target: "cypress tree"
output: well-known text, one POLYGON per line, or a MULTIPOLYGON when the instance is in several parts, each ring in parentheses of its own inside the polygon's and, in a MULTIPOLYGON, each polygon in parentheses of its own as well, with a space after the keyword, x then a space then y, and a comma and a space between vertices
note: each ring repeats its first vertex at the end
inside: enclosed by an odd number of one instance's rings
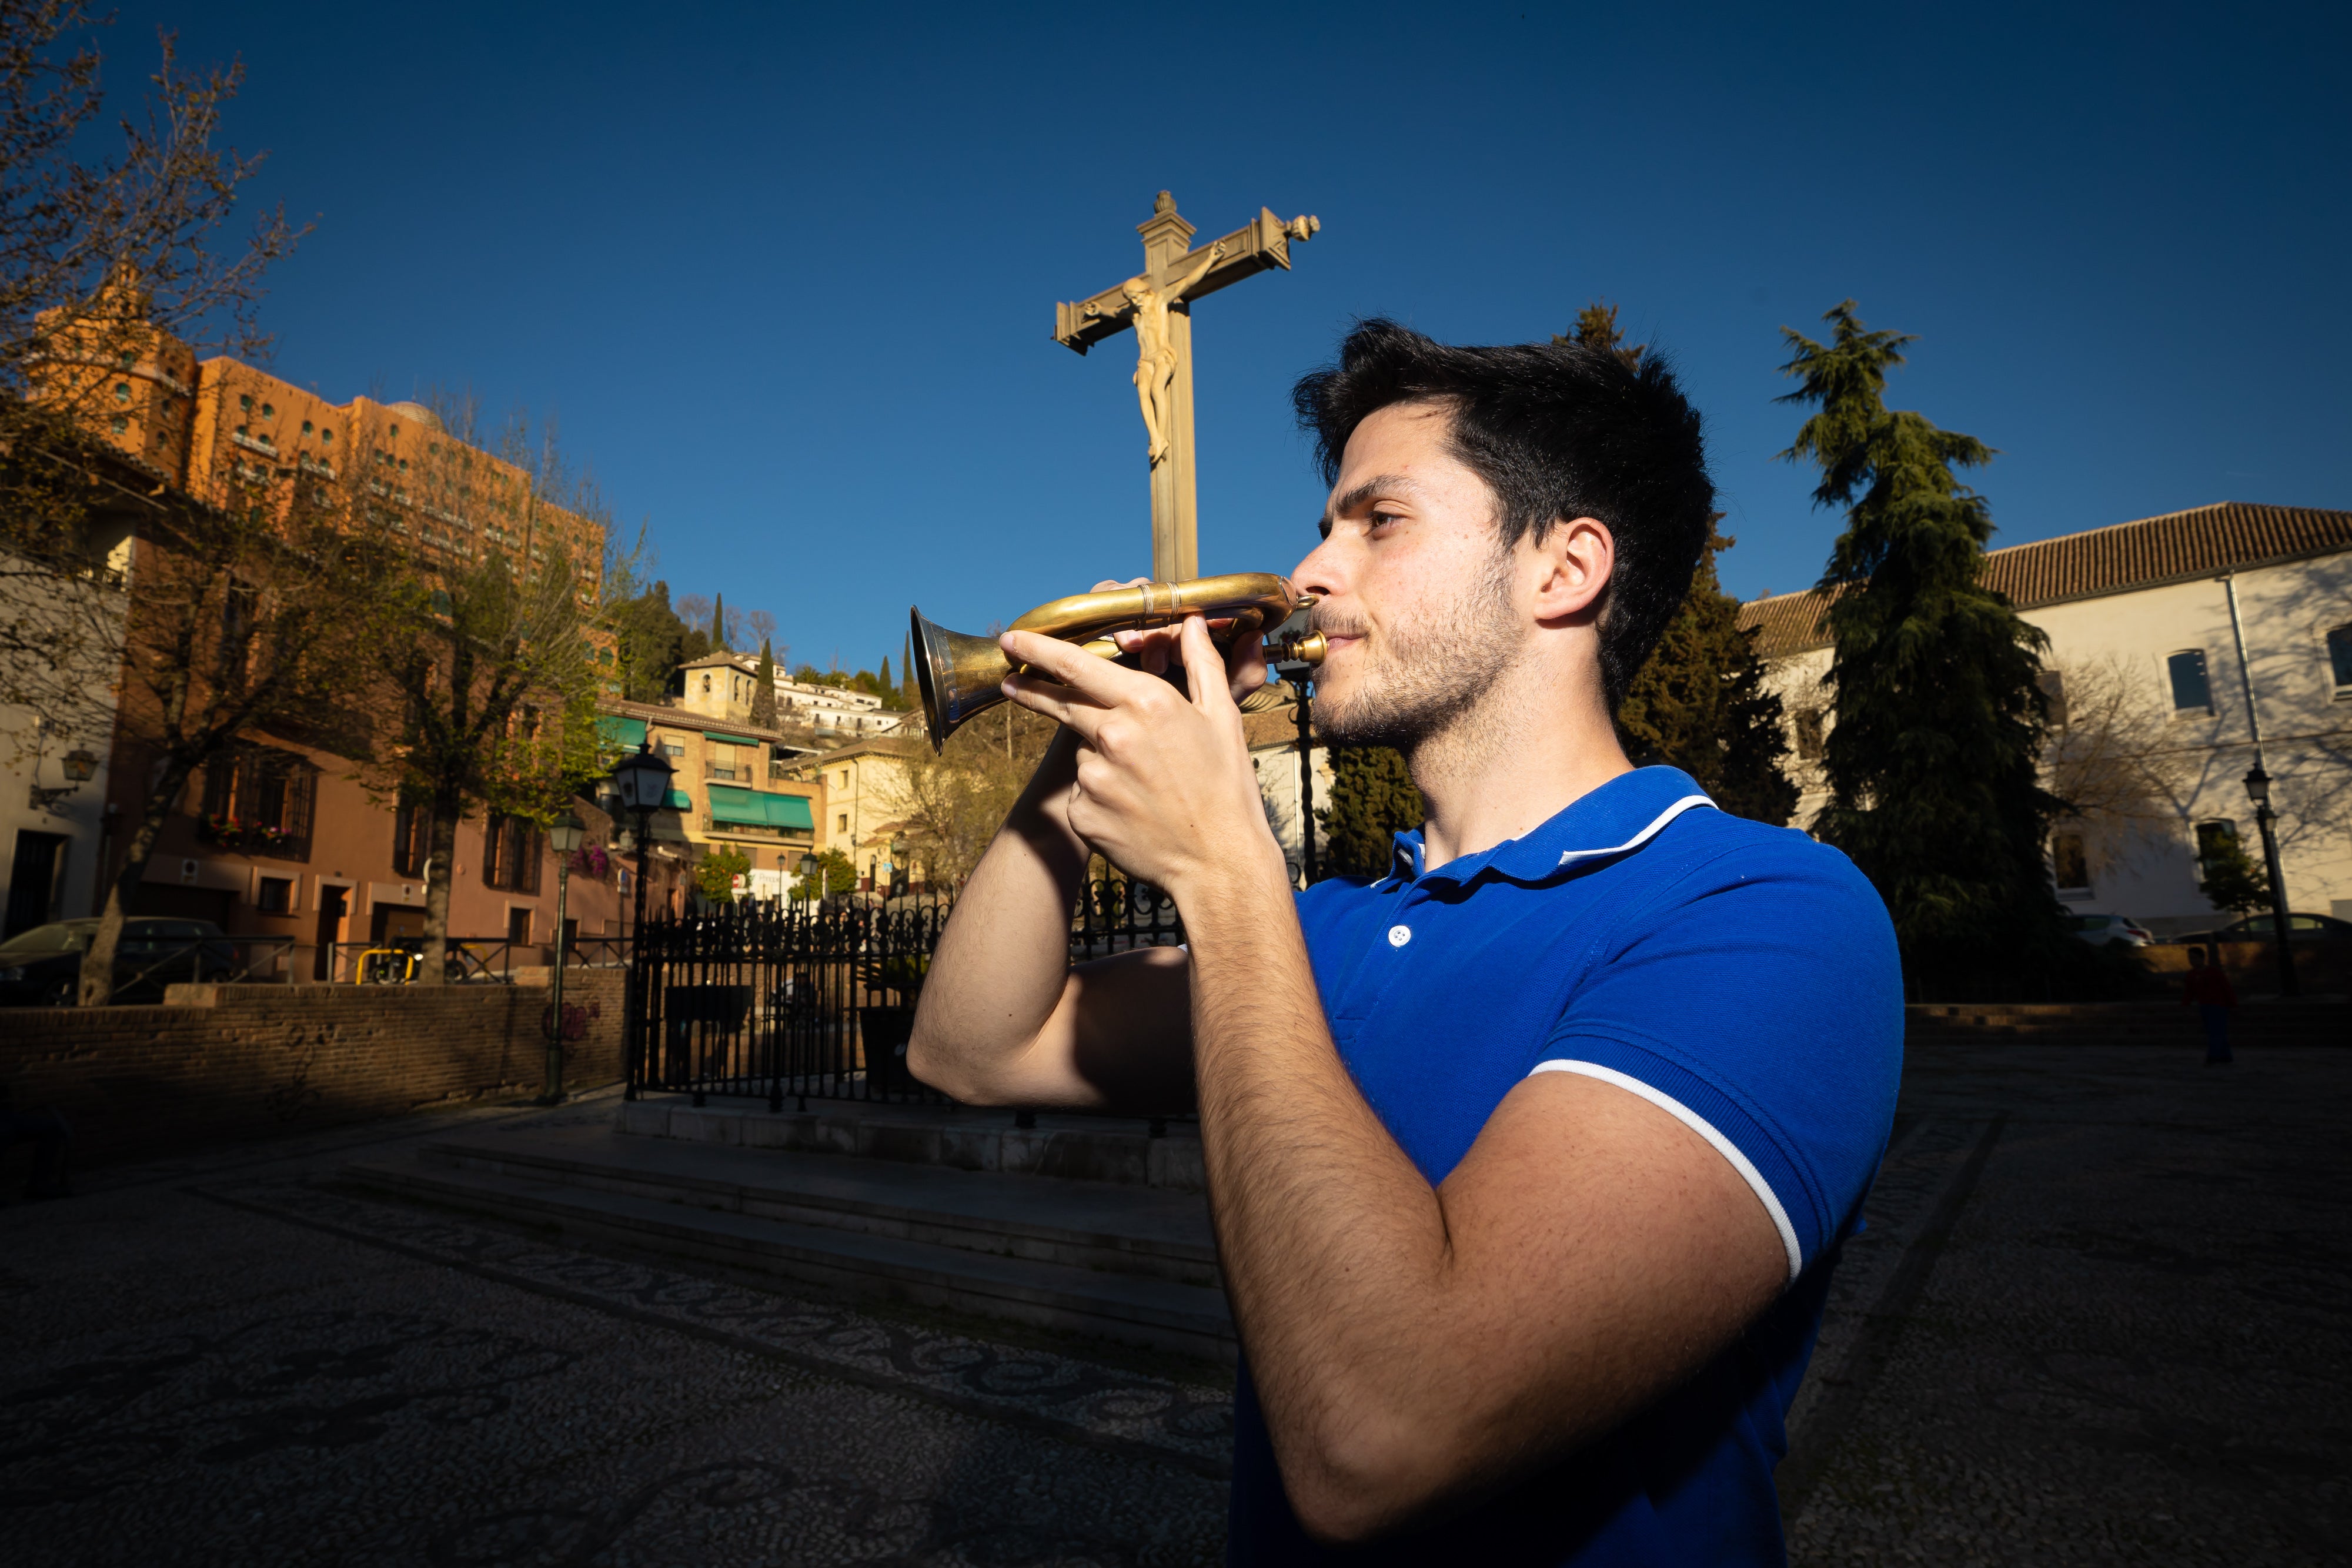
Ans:
POLYGON ((725 633, 725 619, 723 602, 723 592, 714 597, 711 628, 709 634, 709 644, 712 651, 727 651, 729 647, 725 633))
MULTIPOLYGON (((1689 773, 1724 810, 1756 820, 1784 824, 1795 809, 1799 792, 1781 768, 1786 747, 1781 702, 1765 685, 1765 665, 1738 623, 1738 601, 1720 588, 1716 556, 1737 541, 1713 528, 1720 513, 1710 519, 1709 538, 1686 598, 1632 682, 1615 716, 1621 743, 1633 761, 1671 765, 1689 773)), ((1571 341, 1612 354, 1630 369, 1637 368, 1646 345, 1623 345, 1614 306, 1594 301, 1579 313, 1571 341)))
POLYGON ((754 690, 750 709, 750 722, 757 727, 774 728, 777 723, 777 707, 775 689, 775 670, 770 640, 763 639, 760 660, 754 676, 754 690))
POLYGON ((2043 857, 2048 826, 2063 804, 2039 786, 2037 763, 2047 720, 2038 678, 2046 637, 1978 580, 1993 525, 1984 498, 1958 481, 1954 469, 1981 465, 1995 454, 1983 443, 1884 403, 1885 376, 1910 336, 1866 329, 1849 299, 1824 315, 1832 337, 1826 345, 1783 328, 1790 356, 1781 371, 1801 385, 1780 401, 1818 405, 1782 457, 1818 465, 1817 507, 1844 507, 1846 522, 1819 586, 1831 595, 1832 718, 1822 758, 1832 797, 1812 826, 1817 836, 1846 852, 1888 904, 1914 996, 1959 1000, 2045 995, 2083 977, 2094 950, 2067 936, 2043 857))
POLYGON ((1385 874, 1391 861, 1393 833, 1419 826, 1425 819, 1424 800, 1412 780, 1401 753, 1385 746, 1332 747, 1330 804, 1316 812, 1326 834, 1321 857, 1324 873, 1376 878, 1385 874))

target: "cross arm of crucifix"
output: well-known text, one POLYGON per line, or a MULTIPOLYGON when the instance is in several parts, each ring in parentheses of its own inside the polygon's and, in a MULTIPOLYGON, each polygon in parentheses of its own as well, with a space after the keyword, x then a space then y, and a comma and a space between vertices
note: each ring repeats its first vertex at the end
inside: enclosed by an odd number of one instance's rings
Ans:
MULTIPOLYGON (((1182 300, 1189 303, 1265 270, 1290 267, 1289 246, 1308 240, 1319 227, 1319 220, 1307 215, 1285 222, 1264 207, 1256 220, 1207 246, 1196 246, 1149 277, 1157 287, 1173 284, 1199 267, 1214 246, 1223 246, 1223 253, 1194 284, 1180 290, 1182 300)), ((1124 294, 1125 279, 1084 300, 1056 303, 1055 340, 1078 353, 1129 327, 1135 308, 1124 294)))

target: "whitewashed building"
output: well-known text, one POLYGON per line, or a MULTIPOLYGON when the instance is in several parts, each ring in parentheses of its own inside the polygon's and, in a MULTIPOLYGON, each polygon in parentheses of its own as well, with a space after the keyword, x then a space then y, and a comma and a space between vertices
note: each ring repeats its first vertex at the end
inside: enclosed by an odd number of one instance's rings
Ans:
MULTIPOLYGON (((2084 810, 2053 831, 2052 865, 2060 897, 2080 912, 2128 915, 2160 934, 2208 928, 2221 917, 2202 894, 2202 855, 2232 840, 2260 864, 2262 847, 2243 779, 2254 763, 2253 721, 2259 720, 2290 908, 2352 919, 2352 512, 2228 502, 1988 552, 1985 578, 2050 638, 2048 687, 2057 725, 2046 758, 2049 787, 2084 810), (2233 585, 2245 653, 2242 664, 2229 601, 2233 585)), ((1807 824, 1827 798, 1818 764, 1828 719, 1826 597, 1818 591, 1759 599, 1742 607, 1787 711, 1801 799, 1794 824, 1807 824)))

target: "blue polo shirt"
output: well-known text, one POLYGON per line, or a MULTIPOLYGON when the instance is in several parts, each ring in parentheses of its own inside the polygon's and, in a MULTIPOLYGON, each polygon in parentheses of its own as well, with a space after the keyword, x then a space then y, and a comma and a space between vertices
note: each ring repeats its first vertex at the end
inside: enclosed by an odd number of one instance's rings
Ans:
POLYGON ((1578 1072, 1640 1095, 1696 1131, 1735 1168, 1769 1216, 1788 1257, 1790 1289, 1717 1361, 1611 1435, 1462 1518, 1367 1551, 1325 1554, 1291 1515, 1245 1365, 1240 1377, 1229 1552, 1234 1564, 1428 1562, 1659 1568, 1785 1562, 1773 1469, 1787 1448, 1783 1422, 1812 1347, 1837 1243, 1854 1228, 1890 1132, 1901 1063, 1902 992, 1892 927, 1877 894, 1844 856, 1800 832, 1729 816, 1680 770, 1650 767, 1612 779, 1524 837, 1425 872, 1418 832, 1398 834, 1393 869, 1379 881, 1331 880, 1303 892, 1297 904, 1331 1035, 1359 1089, 1430 1183, 1445 1179, 1510 1088, 1537 1071, 1578 1072))

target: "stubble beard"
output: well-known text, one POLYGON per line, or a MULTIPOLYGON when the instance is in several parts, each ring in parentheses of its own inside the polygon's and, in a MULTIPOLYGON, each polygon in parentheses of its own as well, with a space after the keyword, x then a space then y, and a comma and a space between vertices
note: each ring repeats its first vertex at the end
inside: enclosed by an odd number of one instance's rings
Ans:
POLYGON ((1496 689, 1521 656, 1527 636, 1510 603, 1511 553, 1498 549, 1484 570, 1452 605, 1442 607, 1407 628, 1391 628, 1376 640, 1366 623, 1316 611, 1313 623, 1327 633, 1362 636, 1358 670, 1346 695, 1323 695, 1317 705, 1317 724, 1334 745, 1386 745, 1411 756, 1423 745, 1456 728, 1496 689))

